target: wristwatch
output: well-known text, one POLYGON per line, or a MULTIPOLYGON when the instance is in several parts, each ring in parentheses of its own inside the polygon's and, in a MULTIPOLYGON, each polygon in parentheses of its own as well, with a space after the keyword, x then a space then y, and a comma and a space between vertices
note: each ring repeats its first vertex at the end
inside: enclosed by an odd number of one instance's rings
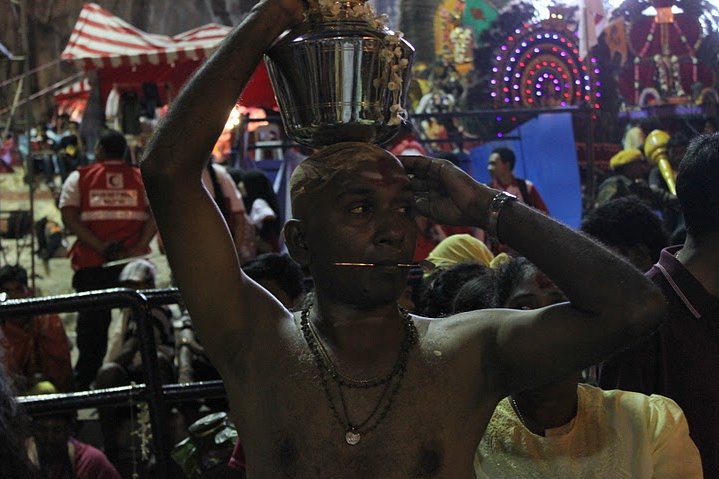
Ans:
POLYGON ((487 232, 490 238, 494 242, 500 242, 498 236, 498 225, 500 214, 503 208, 507 203, 517 201, 517 197, 515 195, 502 191, 501 191, 495 195, 491 201, 488 210, 488 223, 487 232))

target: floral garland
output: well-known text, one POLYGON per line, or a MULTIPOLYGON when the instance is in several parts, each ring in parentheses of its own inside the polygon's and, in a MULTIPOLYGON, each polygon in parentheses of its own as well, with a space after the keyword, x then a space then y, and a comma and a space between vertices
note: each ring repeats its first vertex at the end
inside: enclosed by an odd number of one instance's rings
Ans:
POLYGON ((453 28, 449 36, 451 43, 451 58, 454 63, 461 64, 471 63, 473 61, 472 52, 472 48, 473 34, 471 29, 459 26, 453 28))
POLYGON ((657 80, 659 85, 659 89, 665 97, 674 96, 685 97, 686 93, 683 88, 681 81, 681 67, 679 61, 679 57, 675 55, 669 56, 663 56, 656 53, 653 58, 657 71, 657 80))
POLYGON ((679 57, 676 55, 672 55, 670 58, 671 69, 672 75, 672 81, 675 92, 677 96, 682 97, 686 96, 686 93, 683 88, 681 81, 681 67, 679 61, 679 57))
MULTIPOLYGON (((373 79, 372 86, 377 89, 388 89, 392 95, 392 104, 390 108, 390 117, 387 124, 391 126, 397 126, 407 119, 407 111, 402 107, 401 100, 403 79, 402 75, 409 66, 409 59, 404 58, 404 51, 400 45, 403 36, 401 32, 389 32, 385 38, 386 43, 380 51, 379 55, 383 63, 380 74, 377 78, 373 79)), ((365 21, 371 28, 381 31, 386 30, 388 19, 386 15, 379 15, 374 12, 371 6, 365 3, 366 0, 348 0, 344 1, 330 0, 319 0, 317 4, 310 7, 309 17, 318 16, 322 21, 353 20, 365 21)))

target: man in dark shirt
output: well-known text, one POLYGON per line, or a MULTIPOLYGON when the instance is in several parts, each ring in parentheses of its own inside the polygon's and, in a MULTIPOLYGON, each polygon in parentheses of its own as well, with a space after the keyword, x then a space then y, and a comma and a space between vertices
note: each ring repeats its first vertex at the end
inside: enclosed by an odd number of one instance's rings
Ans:
POLYGON ((691 436, 701 452, 705 478, 719 477, 719 376, 711 373, 719 362, 719 251, 719 140, 719 134, 700 136, 692 142, 680 166, 677 179, 677 193, 687 224, 687 240, 683 246, 673 246, 663 250, 659 261, 646 275, 662 289, 669 307, 670 315, 668 321, 652 336, 628 351, 604 363, 600 371, 600 385, 605 388, 617 388, 641 392, 647 394, 658 393, 672 398, 683 408, 689 424, 691 436))

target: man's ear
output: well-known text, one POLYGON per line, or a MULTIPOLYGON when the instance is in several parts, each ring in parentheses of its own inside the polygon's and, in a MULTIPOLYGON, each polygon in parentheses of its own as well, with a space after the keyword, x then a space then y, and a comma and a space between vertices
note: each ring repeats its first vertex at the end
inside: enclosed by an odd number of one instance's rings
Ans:
POLYGON ((284 240, 290 255, 294 260, 302 266, 305 267, 309 266, 309 251, 304 234, 302 221, 297 219, 290 219, 285 225, 283 231, 284 240))

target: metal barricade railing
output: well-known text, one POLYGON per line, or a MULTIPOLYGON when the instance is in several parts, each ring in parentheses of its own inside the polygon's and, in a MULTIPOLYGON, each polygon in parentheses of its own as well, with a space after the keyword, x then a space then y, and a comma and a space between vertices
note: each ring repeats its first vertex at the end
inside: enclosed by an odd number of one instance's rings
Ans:
POLYGON ((156 475, 160 479, 169 479, 170 464, 169 445, 165 430, 167 422, 166 402, 225 396, 223 381, 212 381, 187 384, 161 385, 152 322, 149 317, 149 306, 175 304, 182 300, 177 289, 165 289, 138 291, 120 288, 106 290, 85 292, 74 294, 0 302, 0 319, 11 317, 53 313, 63 313, 102 308, 130 307, 138 320, 140 349, 145 377, 145 384, 71 393, 20 397, 18 401, 30 415, 54 411, 64 411, 105 406, 126 404, 131 401, 147 401, 150 416, 154 451, 157 461, 156 475))
MULTIPOLYGON (((59 412, 72 411, 80 409, 123 405, 129 402, 143 401, 148 393, 147 384, 138 384, 134 385, 62 394, 51 394, 35 396, 24 396, 16 398, 17 402, 22 405, 25 412, 31 415, 43 414, 51 412, 59 412)), ((223 382, 218 380, 179 384, 162 385, 164 402, 178 402, 197 399, 224 397, 226 393, 223 382)))

